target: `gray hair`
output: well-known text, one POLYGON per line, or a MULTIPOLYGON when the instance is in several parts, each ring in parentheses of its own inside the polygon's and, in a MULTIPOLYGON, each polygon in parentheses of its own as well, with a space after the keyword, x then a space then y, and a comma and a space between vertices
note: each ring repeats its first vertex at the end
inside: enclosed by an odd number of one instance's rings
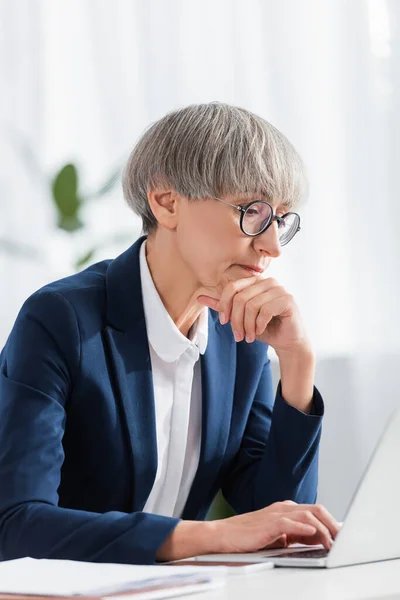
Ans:
POLYGON ((297 205, 307 194, 307 180, 302 160, 296 150, 286 137, 272 125, 260 117, 244 109, 219 102, 212 102, 207 104, 195 104, 169 113, 149 127, 134 148, 126 164, 123 175, 123 192, 127 203, 142 220, 144 233, 149 234, 157 228, 157 222, 148 203, 148 191, 159 186, 172 188, 181 195, 191 200, 232 195, 257 195, 291 208, 297 205))

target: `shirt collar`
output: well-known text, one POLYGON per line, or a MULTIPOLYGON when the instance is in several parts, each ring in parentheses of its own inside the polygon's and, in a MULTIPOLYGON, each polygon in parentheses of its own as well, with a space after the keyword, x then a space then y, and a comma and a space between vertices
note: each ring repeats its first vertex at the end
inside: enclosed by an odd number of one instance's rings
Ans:
POLYGON ((190 347, 196 346, 201 354, 204 354, 207 346, 208 338, 208 307, 204 308, 190 330, 188 339, 181 333, 171 318, 162 301, 154 284, 148 265, 146 257, 146 240, 141 244, 140 253, 140 271, 144 311, 148 338, 150 345, 159 357, 166 362, 174 362, 190 347))

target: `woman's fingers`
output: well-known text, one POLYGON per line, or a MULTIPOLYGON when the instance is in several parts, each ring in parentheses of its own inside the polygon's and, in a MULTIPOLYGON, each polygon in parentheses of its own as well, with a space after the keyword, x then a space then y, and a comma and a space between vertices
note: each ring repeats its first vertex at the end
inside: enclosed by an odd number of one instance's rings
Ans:
POLYGON ((319 521, 325 525, 328 529, 332 538, 335 539, 340 529, 340 525, 324 506, 320 504, 298 504, 291 501, 282 501, 269 506, 265 510, 273 512, 280 511, 284 512, 301 511, 309 511, 313 513, 319 521))
POLYGON ((271 535, 274 539, 274 541, 284 534, 288 536, 304 536, 306 537, 315 535, 317 533, 317 529, 314 525, 292 518, 292 516, 287 516, 277 515, 277 516, 270 528, 271 530, 271 535))
POLYGON ((219 302, 218 300, 209 296, 204 295, 200 295, 197 299, 197 301, 201 304, 210 308, 217 311, 219 302))
POLYGON ((232 300, 231 321, 232 329, 234 333, 236 341, 241 341, 245 337, 249 343, 254 341, 256 334, 256 320, 259 313, 260 309, 270 298, 271 291, 262 293, 257 293, 254 287, 245 291, 248 292, 252 291, 255 294, 250 299, 248 295, 237 294, 232 300))
MULTIPOLYGON (((240 292, 233 297, 230 312, 230 320, 235 336, 236 341, 240 341, 245 337, 247 341, 252 342, 256 336, 256 326, 258 317, 262 314, 264 322, 266 316, 269 315, 269 320, 274 316, 281 313, 285 307, 285 299, 290 297, 284 288, 280 286, 271 287, 269 290, 263 291, 265 281, 251 287, 240 292)), ((267 323, 265 323, 263 329, 264 332, 267 323)))
POLYGON ((197 301, 219 312, 221 323, 224 324, 230 321, 236 342, 241 341, 245 338, 249 342, 253 342, 257 336, 264 332, 268 323, 274 316, 283 313, 291 297, 283 287, 278 284, 274 278, 261 279, 257 276, 229 282, 224 288, 219 299, 205 295, 200 295, 197 301))
POLYGON ((270 287, 271 287, 271 281, 275 284, 274 280, 261 280, 256 276, 229 282, 224 288, 220 297, 218 309, 220 315, 224 314, 224 322, 226 323, 231 320, 234 299, 238 294, 242 294, 243 301, 261 293, 270 287))
POLYGON ((307 510, 302 510, 298 511, 294 511, 287 514, 292 519, 296 520, 314 527, 316 531, 315 537, 318 541, 318 543, 322 543, 325 548, 330 549, 332 545, 333 541, 332 537, 329 530, 311 511, 307 510))
POLYGON ((323 505, 317 504, 315 505, 309 505, 310 508, 312 508, 313 513, 329 530, 332 538, 335 539, 340 529, 340 525, 323 505))
MULTIPOLYGON (((335 539, 340 528, 339 524, 324 506, 317 504, 316 505, 298 504, 288 501, 275 503, 264 509, 267 513, 280 513, 291 519, 314 526, 316 531, 314 537, 304 536, 309 538, 306 543, 311 544, 317 544, 322 543, 328 550, 332 545, 334 539, 335 539)), ((295 536, 289 536, 288 543, 304 543, 303 537, 300 539, 295 536)))
MULTIPOLYGON (((249 343, 253 342, 257 336, 262 334, 273 317, 280 314, 285 308, 287 303, 286 298, 288 294, 283 288, 279 286, 255 297, 248 301, 244 307, 243 312, 243 318, 239 312, 239 323, 241 318, 243 319, 244 336, 249 343)), ((232 318, 233 323, 234 308, 232 318)))
POLYGON ((331 538, 335 539, 340 529, 340 525, 323 505, 319 504, 297 504, 293 505, 288 505, 282 510, 291 512, 299 510, 302 511, 310 511, 329 531, 331 538))
POLYGON ((202 294, 198 296, 197 301, 202 304, 219 312, 221 324, 225 324, 229 321, 231 316, 232 302, 234 296, 238 293, 246 288, 253 286, 259 279, 257 276, 243 279, 230 282, 225 286, 220 297, 216 298, 207 294, 202 294))

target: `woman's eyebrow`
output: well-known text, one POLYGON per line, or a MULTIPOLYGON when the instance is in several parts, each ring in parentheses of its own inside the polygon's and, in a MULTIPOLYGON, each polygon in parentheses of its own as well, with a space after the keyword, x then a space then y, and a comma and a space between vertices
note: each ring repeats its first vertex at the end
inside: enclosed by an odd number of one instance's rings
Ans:
POLYGON ((237 197, 232 200, 232 204, 234 204, 237 206, 245 206, 255 201, 259 200, 267 202, 273 207, 274 213, 278 212, 282 212, 284 214, 291 210, 290 206, 286 203, 281 203, 277 204, 274 202, 261 195, 242 196, 238 195, 237 197))
POLYGON ((278 212, 283 212, 285 213, 290 211, 290 207, 288 204, 284 203, 280 203, 278 204, 261 196, 259 196, 252 199, 247 198, 243 198, 243 201, 241 202, 238 201, 237 205, 245 205, 257 200, 259 200, 267 202, 271 205, 274 211, 275 212, 280 211, 278 212))
POLYGON ((255 201, 264 201, 268 202, 270 201, 260 195, 257 196, 255 195, 250 197, 248 196, 239 197, 234 201, 239 205, 245 205, 255 201))

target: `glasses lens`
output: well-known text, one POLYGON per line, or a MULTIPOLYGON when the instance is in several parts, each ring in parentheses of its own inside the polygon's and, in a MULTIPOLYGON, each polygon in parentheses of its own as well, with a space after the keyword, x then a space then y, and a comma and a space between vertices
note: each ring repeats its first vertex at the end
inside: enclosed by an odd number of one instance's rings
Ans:
POLYGON ((263 202, 256 201, 247 208, 243 218, 243 222, 242 226, 246 234, 255 235, 259 233, 268 225, 271 220, 272 215, 272 211, 269 205, 263 202))
POLYGON ((299 216, 295 213, 288 213, 281 222, 278 229, 278 233, 279 239, 281 246, 285 245, 292 239, 299 229, 300 221, 299 216))

